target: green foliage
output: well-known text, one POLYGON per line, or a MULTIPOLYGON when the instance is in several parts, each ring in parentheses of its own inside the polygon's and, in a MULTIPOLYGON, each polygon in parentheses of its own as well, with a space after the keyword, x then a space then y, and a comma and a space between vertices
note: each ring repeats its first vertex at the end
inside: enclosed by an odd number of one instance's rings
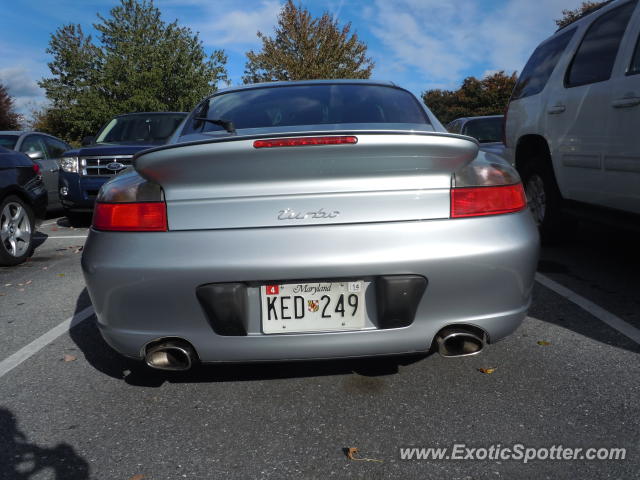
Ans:
POLYGON ((0 83, 0 130, 15 130, 20 128, 21 120, 21 116, 14 111, 14 101, 4 86, 0 83))
POLYGON ((422 95, 423 100, 440 121, 445 124, 457 118, 462 117, 503 114, 517 80, 516 71, 508 76, 503 70, 489 75, 480 80, 474 77, 467 77, 460 88, 454 91, 437 89, 425 91, 422 95))
POLYGON ((562 28, 578 20, 584 16, 596 10, 609 3, 611 0, 605 1, 583 1, 579 7, 573 10, 567 9, 563 10, 562 13, 563 17, 554 21, 559 28, 562 28))
POLYGON ((99 43, 83 33, 81 25, 66 25, 59 28, 52 35, 47 51, 54 59, 48 64, 53 77, 41 79, 40 83, 52 105, 34 119, 49 132, 70 141, 78 140, 87 135, 93 135, 103 123, 116 114, 140 111, 187 111, 192 109, 198 101, 215 90, 218 83, 227 80, 226 66, 227 58, 222 50, 217 50, 208 58, 198 37, 188 28, 179 26, 177 20, 168 24, 162 20, 160 10, 155 7, 152 0, 121 0, 121 4, 111 9, 109 17, 98 16, 99 22, 93 25, 99 33, 99 43))
POLYGON ((258 52, 251 51, 247 52, 247 62, 245 68, 244 83, 291 80, 348 78, 363 79, 370 78, 375 63, 366 55, 368 46, 359 40, 357 34, 350 34, 351 23, 341 27, 327 11, 319 18, 313 18, 307 9, 300 6, 296 7, 292 0, 288 0, 280 12, 273 38, 258 31, 258 36, 262 42, 262 50, 258 52))

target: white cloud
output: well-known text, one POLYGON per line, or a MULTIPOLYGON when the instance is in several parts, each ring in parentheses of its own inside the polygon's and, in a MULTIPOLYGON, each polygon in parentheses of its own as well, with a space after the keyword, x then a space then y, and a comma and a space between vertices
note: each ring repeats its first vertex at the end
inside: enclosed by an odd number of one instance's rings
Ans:
POLYGON ((563 9, 576 7, 580 0, 512 0, 491 10, 483 3, 472 0, 460 0, 446 3, 438 0, 399 0, 393 3, 383 0, 376 0, 372 17, 371 30, 386 50, 386 54, 375 57, 378 61, 376 76, 382 72, 404 70, 414 72, 410 81, 414 85, 404 85, 415 91, 419 83, 421 89, 432 88, 456 88, 467 73, 479 68, 485 71, 520 71, 529 56, 538 43, 554 31, 554 19, 560 16, 563 9))
POLYGON ((206 21, 192 22, 191 27, 200 33, 201 38, 206 45, 231 49, 243 49, 258 44, 257 31, 270 35, 277 20, 277 16, 281 8, 279 0, 263 0, 251 10, 245 6, 234 9, 221 9, 217 6, 208 10, 206 21))
POLYGON ((23 114, 27 113, 31 108, 36 108, 45 102, 44 92, 31 77, 30 72, 26 67, 19 66, 0 69, 0 82, 6 87, 8 92, 14 99, 14 105, 17 112, 23 114))

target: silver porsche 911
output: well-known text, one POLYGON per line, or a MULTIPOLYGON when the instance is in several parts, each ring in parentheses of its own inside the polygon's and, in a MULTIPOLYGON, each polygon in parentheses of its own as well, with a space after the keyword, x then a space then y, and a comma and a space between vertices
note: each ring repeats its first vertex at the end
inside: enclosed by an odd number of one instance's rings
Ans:
POLYGON ((339 358, 424 352, 434 349, 447 356, 470 355, 513 332, 523 320, 530 302, 538 252, 538 237, 517 172, 499 158, 481 152, 475 139, 448 133, 429 110, 409 92, 392 84, 345 80, 259 84, 223 90, 204 100, 179 128, 171 144, 137 154, 132 168, 102 186, 81 263, 103 338, 118 352, 161 369, 182 370, 197 362, 239 362, 339 358))

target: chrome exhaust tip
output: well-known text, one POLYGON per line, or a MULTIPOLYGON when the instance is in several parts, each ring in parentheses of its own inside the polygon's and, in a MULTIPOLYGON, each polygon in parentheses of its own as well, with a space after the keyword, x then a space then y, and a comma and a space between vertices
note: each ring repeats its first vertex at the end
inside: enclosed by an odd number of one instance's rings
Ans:
POLYGON ((435 338, 439 354, 444 357, 457 357, 474 355, 480 353, 484 347, 486 342, 486 333, 476 327, 458 326, 444 327, 436 336, 435 338))
POLYGON ((155 369, 170 371, 184 371, 190 369, 194 363, 197 357, 194 349, 189 342, 179 339, 169 339, 167 340, 159 340, 147 346, 145 356, 145 361, 148 366, 155 369))

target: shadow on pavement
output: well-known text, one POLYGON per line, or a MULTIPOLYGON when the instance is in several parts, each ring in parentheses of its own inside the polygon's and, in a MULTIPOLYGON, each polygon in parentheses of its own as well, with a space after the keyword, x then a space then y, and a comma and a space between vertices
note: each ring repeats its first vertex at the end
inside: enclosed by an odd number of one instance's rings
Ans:
POLYGON ((24 433, 18 430, 17 420, 12 412, 5 408, 0 408, 0 467, 0 479, 13 480, 26 480, 34 478, 42 478, 43 472, 54 475, 45 477, 60 480, 83 480, 89 478, 89 465, 86 460, 79 456, 69 444, 61 443, 51 448, 41 447, 28 441, 24 433))

